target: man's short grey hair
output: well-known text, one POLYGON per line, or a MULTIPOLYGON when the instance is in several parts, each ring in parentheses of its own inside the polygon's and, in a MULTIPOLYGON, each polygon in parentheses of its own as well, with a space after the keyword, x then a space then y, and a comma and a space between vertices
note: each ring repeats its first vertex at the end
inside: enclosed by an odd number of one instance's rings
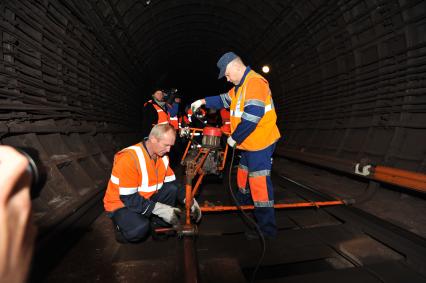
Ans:
POLYGON ((149 138, 154 137, 157 139, 162 139, 163 135, 168 132, 171 131, 172 133, 176 135, 175 129, 169 124, 156 124, 151 130, 149 136, 149 138))

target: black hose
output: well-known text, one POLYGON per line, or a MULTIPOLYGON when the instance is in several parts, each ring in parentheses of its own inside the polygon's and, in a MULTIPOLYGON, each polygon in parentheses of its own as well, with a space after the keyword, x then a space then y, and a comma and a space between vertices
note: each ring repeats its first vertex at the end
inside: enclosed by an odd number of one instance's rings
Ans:
POLYGON ((259 236, 260 242, 261 240, 262 250, 261 255, 252 274, 252 276, 250 282, 255 282, 255 280, 256 274, 264 258, 266 251, 266 244, 264 236, 256 222, 250 217, 247 214, 242 208, 236 198, 232 188, 231 176, 233 164, 234 163, 235 151, 235 147, 233 147, 232 154, 231 162, 229 168, 228 184, 231 195, 235 204, 242 214, 245 219, 247 220, 246 224, 249 223, 253 226, 248 228, 250 228, 254 227, 256 232, 259 236))

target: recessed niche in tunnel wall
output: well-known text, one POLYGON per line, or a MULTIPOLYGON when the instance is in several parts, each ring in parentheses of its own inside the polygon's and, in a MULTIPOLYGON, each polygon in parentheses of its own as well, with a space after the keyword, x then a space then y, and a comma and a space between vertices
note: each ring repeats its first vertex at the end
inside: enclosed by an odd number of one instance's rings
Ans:
POLYGON ((63 138, 68 148, 74 152, 78 152, 87 154, 91 154, 90 153, 85 146, 82 141, 79 133, 73 133, 67 136, 63 136, 63 138))
POLYGON ((58 161, 69 158, 70 156, 71 151, 67 145, 62 138, 60 134, 48 134, 44 135, 39 135, 38 137, 45 150, 49 155, 49 156, 52 161, 58 161))
POLYGON ((98 153, 101 152, 101 149, 95 140, 92 134, 81 134, 80 137, 81 141, 82 141, 86 148, 87 152, 89 152, 92 154, 98 153))
POLYGON ((90 191, 94 186, 95 184, 91 178, 90 178, 82 167, 74 162, 65 162, 57 165, 59 170, 66 180, 79 195, 84 195, 90 191))
POLYGON ((97 165, 103 169, 103 170, 109 174, 111 170, 111 166, 113 158, 110 156, 113 154, 107 155, 111 157, 109 158, 107 157, 103 154, 96 154, 92 155, 92 157, 95 161, 97 165))
POLYGON ((113 135, 99 134, 98 134, 93 137, 94 143, 100 148, 100 152, 99 154, 95 154, 93 155, 95 159, 100 161, 100 162, 106 166, 105 168, 110 169, 113 161, 114 154, 119 150, 123 148, 123 147, 130 146, 130 144, 121 145, 117 145, 117 141, 113 135))
POLYGON ((92 158, 90 155, 89 157, 81 158, 77 160, 78 164, 83 168, 87 175, 97 184, 102 184, 107 178, 108 174, 106 174, 105 170, 99 167, 92 158))

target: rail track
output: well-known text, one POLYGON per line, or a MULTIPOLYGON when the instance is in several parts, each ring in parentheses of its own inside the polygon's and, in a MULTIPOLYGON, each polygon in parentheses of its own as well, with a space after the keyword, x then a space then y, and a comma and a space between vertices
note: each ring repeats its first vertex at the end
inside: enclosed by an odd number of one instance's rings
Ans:
MULTIPOLYGON (((310 207, 276 210, 277 223, 279 230, 277 238, 267 241, 265 257, 257 274, 256 282, 354 282, 426 282, 426 240, 423 238, 360 210, 344 204, 326 207, 310 207)), ((46 282, 71 282, 76 280, 86 282, 147 282, 153 280, 157 282, 172 282, 183 281, 182 254, 183 240, 172 237, 164 241, 149 240, 143 244, 133 245, 122 245, 115 242, 110 221, 102 214, 81 240, 62 260, 46 278, 46 282)), ((247 240, 244 235, 246 228, 238 212, 218 212, 205 214, 199 228, 199 234, 195 241, 196 256, 198 260, 201 282, 248 282, 261 252, 259 242, 255 240, 247 240)), ((276 192, 276 203, 320 202, 334 200, 330 197, 281 175, 274 175, 273 180, 276 192)), ((226 188, 219 181, 206 178, 198 197, 200 204, 232 205, 226 188)), ((343 200, 349 203, 353 200, 343 200)))

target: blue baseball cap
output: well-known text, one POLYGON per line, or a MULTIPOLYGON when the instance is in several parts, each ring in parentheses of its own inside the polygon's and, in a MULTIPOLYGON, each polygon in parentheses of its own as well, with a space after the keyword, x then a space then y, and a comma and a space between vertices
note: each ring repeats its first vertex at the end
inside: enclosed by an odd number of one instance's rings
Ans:
POLYGON ((217 63, 217 67, 218 67, 220 72, 219 73, 218 79, 220 79, 223 77, 224 77, 227 65, 236 58, 239 57, 233 52, 228 52, 224 54, 223 54, 217 63))

